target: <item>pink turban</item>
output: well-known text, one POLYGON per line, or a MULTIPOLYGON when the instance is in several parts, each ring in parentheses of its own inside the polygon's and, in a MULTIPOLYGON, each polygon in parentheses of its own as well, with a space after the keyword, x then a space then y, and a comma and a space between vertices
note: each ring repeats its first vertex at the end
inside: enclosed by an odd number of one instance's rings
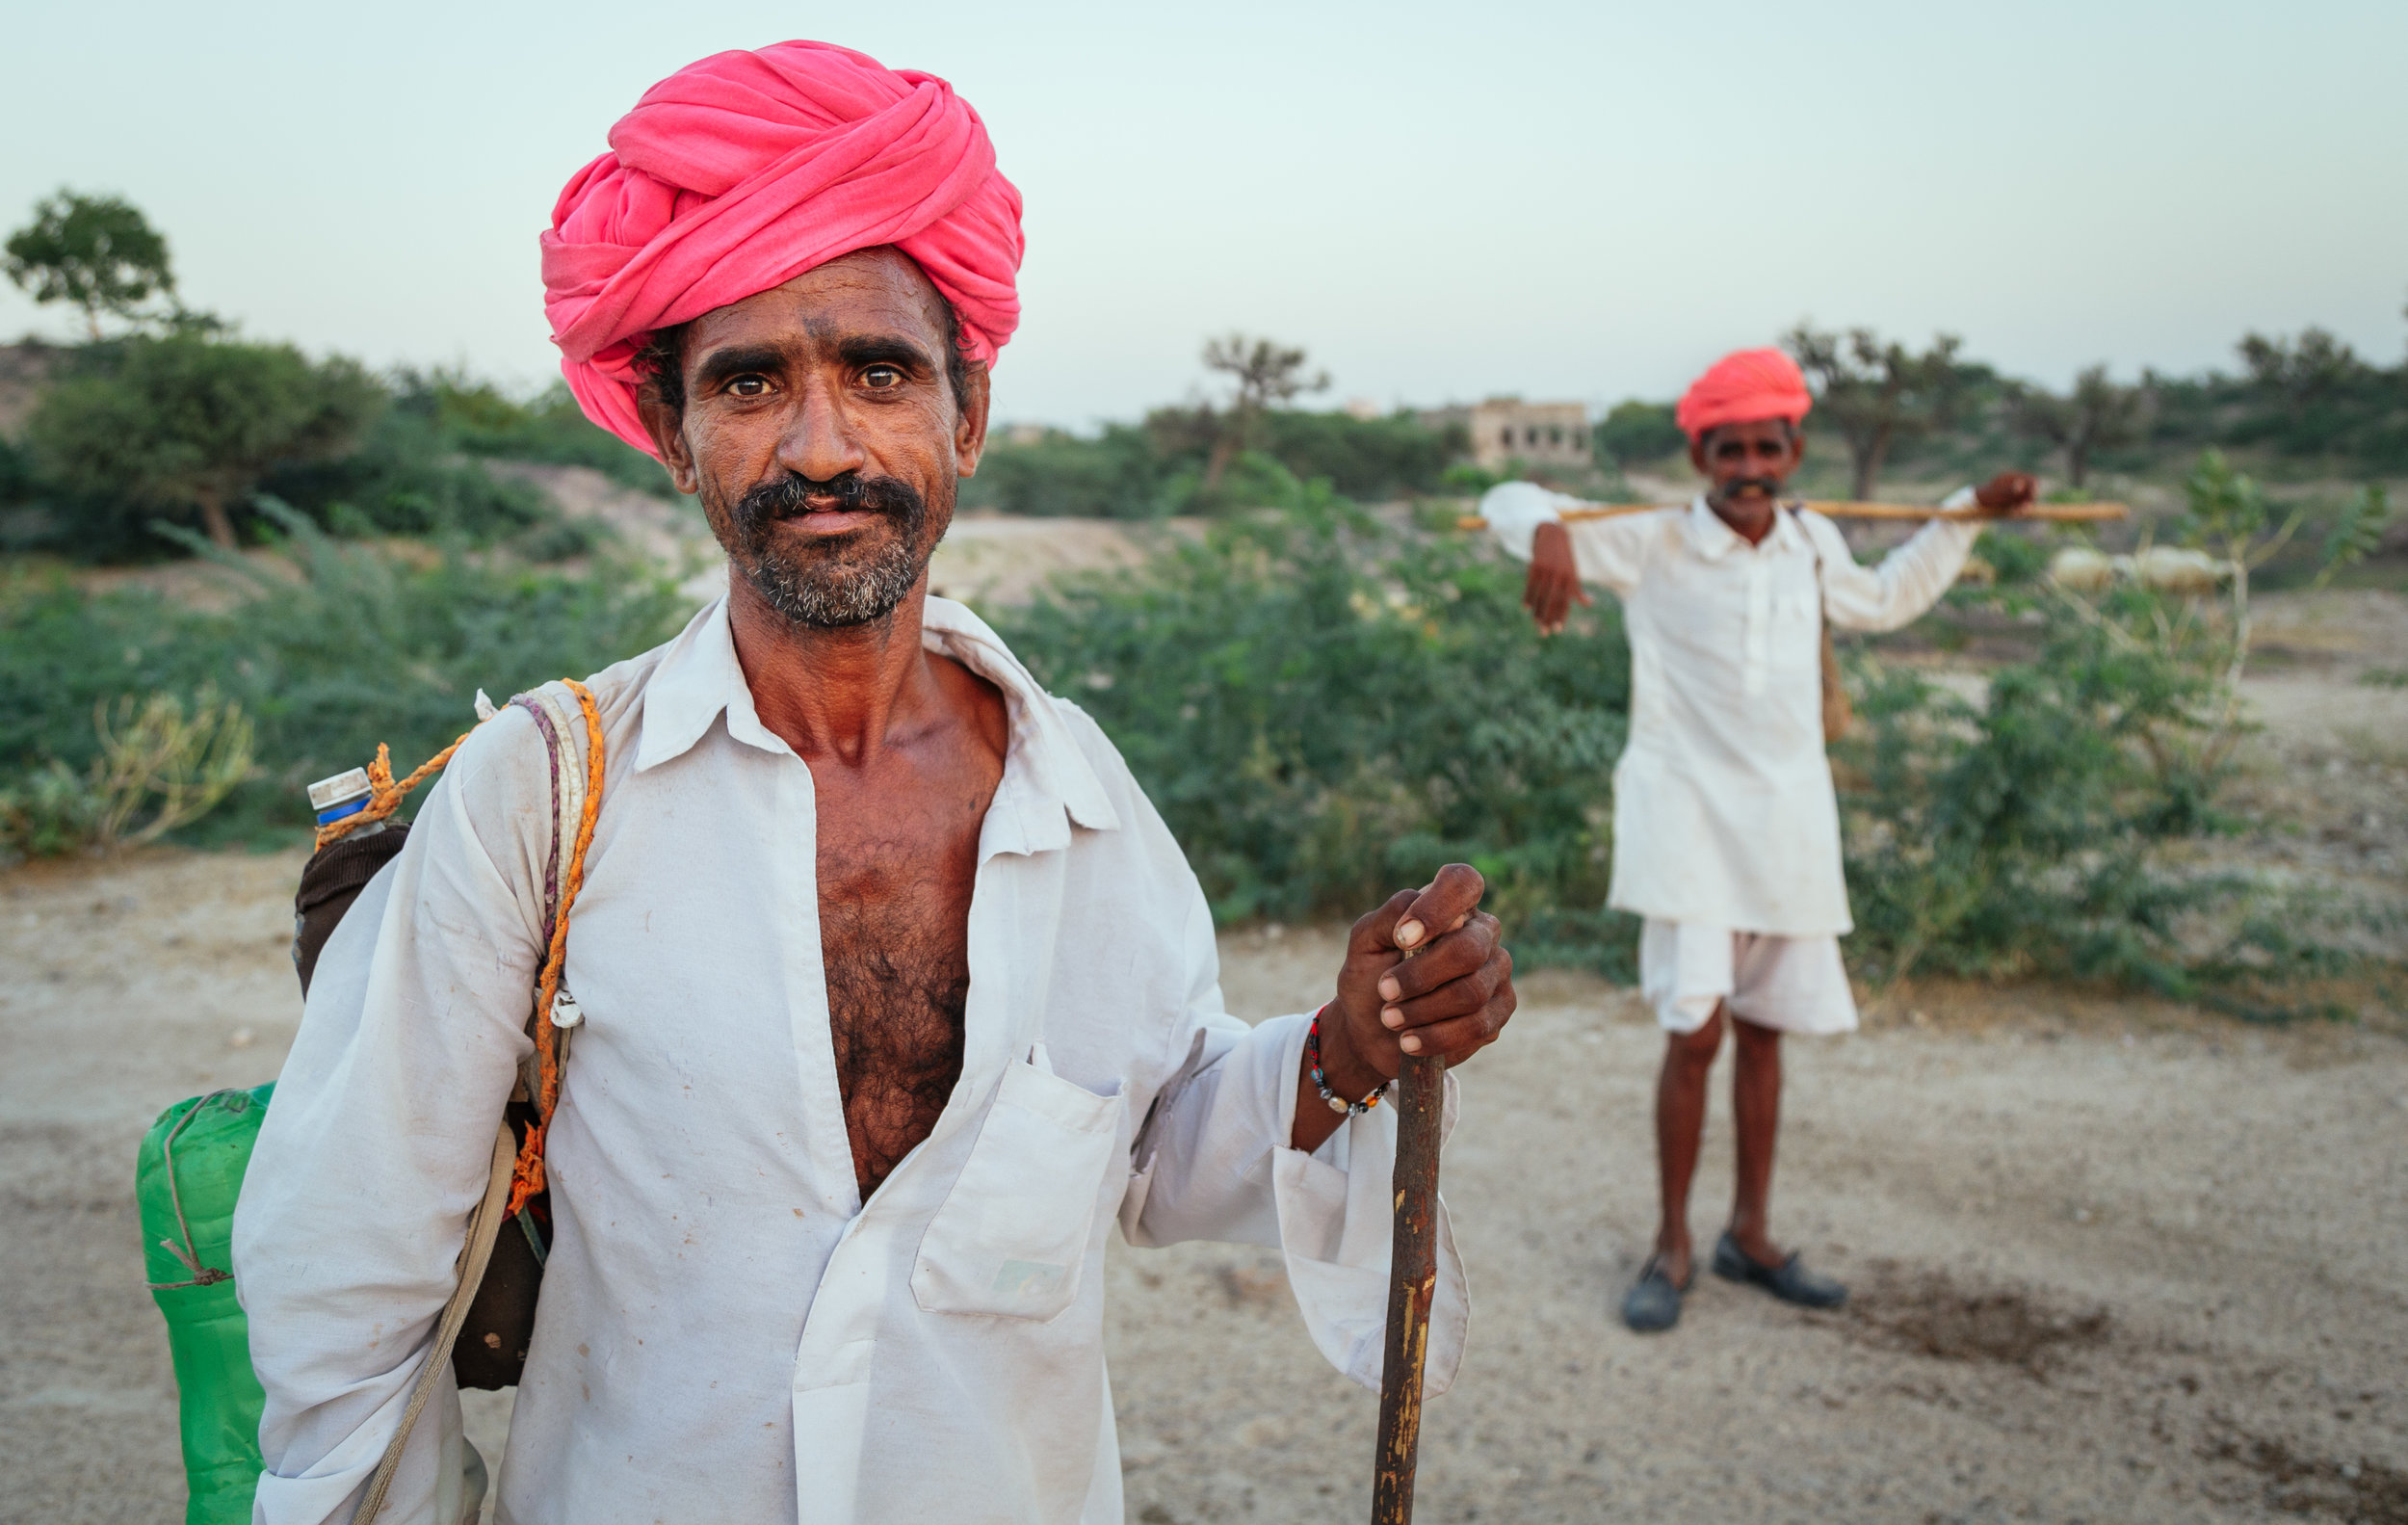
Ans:
POLYGON ((860 52, 800 39, 707 57, 654 86, 608 135, 612 148, 571 177, 540 240, 547 312, 568 382, 589 419, 642 450, 654 449, 637 411, 635 356, 652 333, 752 296, 853 250, 891 244, 915 260, 958 315, 964 353, 990 364, 1018 323, 1016 274, 1023 252, 1020 194, 1000 172, 982 118, 942 78, 912 70, 889 70, 860 52))
POLYGON ((1693 382, 1676 406, 1675 423, 1694 442, 1708 431, 1726 424, 1779 418, 1796 425, 1812 408, 1812 398, 1799 367, 1784 351, 1772 348, 1737 351, 1723 357, 1693 382))

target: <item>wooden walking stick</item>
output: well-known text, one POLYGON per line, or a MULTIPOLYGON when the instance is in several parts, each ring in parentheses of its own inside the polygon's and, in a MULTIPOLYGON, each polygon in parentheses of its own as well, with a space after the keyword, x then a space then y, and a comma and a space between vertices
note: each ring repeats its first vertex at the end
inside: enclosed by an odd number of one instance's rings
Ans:
MULTIPOLYGON (((1816 512, 1830 517, 1911 520, 1968 520, 1996 518, 2000 521, 2089 522, 2121 519, 2129 515, 2128 505, 2109 502, 2029 506, 2010 514, 1993 516, 1972 508, 1950 510, 1910 505, 1828 501, 1809 501, 1792 506, 1816 512)), ((1581 522, 1679 508, 1683 505, 1620 504, 1612 505, 1586 505, 1562 511, 1557 517, 1562 522, 1581 522)), ((1485 517, 1466 514, 1455 521, 1458 530, 1475 531, 1487 528, 1485 517)))
POLYGON ((1398 1140, 1393 1180, 1395 1218, 1372 1520, 1374 1525, 1409 1525, 1411 1518, 1428 1328, 1436 1279, 1437 1201, 1445 1061, 1435 1056, 1404 1055, 1397 1084, 1398 1140))

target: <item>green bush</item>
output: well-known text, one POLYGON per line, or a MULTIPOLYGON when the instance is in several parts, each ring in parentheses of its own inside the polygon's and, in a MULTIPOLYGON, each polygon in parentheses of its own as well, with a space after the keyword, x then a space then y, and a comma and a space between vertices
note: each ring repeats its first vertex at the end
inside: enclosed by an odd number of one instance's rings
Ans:
POLYGON ((219 614, 190 609, 139 590, 89 595, 58 577, 0 586, 0 789, 37 784, 54 764, 80 775, 101 754, 92 719, 96 708, 130 694, 199 697, 213 688, 254 723, 257 775, 204 823, 180 834, 187 840, 259 839, 307 825, 306 783, 368 760, 379 741, 390 742, 398 767, 413 766, 468 728, 479 686, 498 698, 555 676, 582 676, 667 639, 681 624, 687 606, 652 570, 615 565, 582 577, 512 568, 452 549, 413 558, 330 539, 297 512, 270 503, 262 511, 285 534, 281 572, 221 557, 232 574, 251 579, 261 593, 219 614))
POLYGON ((1442 473, 1451 461, 1468 452, 1468 434, 1461 425, 1446 431, 1427 430, 1410 412, 1365 419, 1342 412, 1279 409, 1264 413, 1257 446, 1301 479, 1326 479, 1336 492, 1359 501, 1380 501, 1440 490, 1442 473))
POLYGON ((52 516, 40 501, 42 493, 31 457, 0 434, 0 555, 37 549, 55 534, 52 516))
MULTIPOLYGON (((161 559, 178 548, 150 531, 162 509, 205 489, 227 514, 245 514, 252 488, 305 511, 320 523, 368 533, 495 540, 556 521, 556 508, 541 488, 486 470, 480 457, 591 464, 634 485, 670 490, 659 465, 584 421, 562 387, 525 406, 458 378, 401 374, 395 393, 345 361, 311 367, 286 347, 235 345, 201 333, 85 346, 34 417, 37 451, 0 444, 0 551, 47 551, 95 563, 161 559), (273 376, 284 392, 340 391, 337 426, 232 431, 245 439, 213 455, 185 437, 216 433, 228 397, 252 385, 245 367, 273 376)), ((285 420, 328 408, 285 397, 278 405, 285 420)))
MULTIPOLYGON (((1385 530, 1316 486, 1296 512, 1239 515, 1131 575, 1076 579, 1034 606, 992 616, 1041 680, 1086 706, 1114 740, 1187 851, 1220 920, 1353 914, 1451 859, 1480 867, 1523 965, 1572 964, 1631 978, 1636 920, 1603 909, 1610 854, 1610 772, 1626 732, 1629 661, 1616 608, 1604 600, 1562 637, 1540 641, 1519 604, 1522 569, 1464 537, 1385 530)), ((2039 637, 2034 657, 1995 670, 1979 704, 1904 670, 1855 658, 1859 723, 1836 749, 1857 933, 1847 941, 1852 968, 1879 982, 1921 970, 1978 977, 2043 974, 2222 999, 2339 970, 2348 907, 2312 905, 2250 877, 2198 867, 2198 846, 2234 825, 2218 804, 2233 731, 2220 679, 2232 648, 2201 616, 2147 590, 2124 585, 2093 606, 2046 585, 2039 552, 2013 536, 1986 547, 1999 583, 1951 596, 2039 637)))
POLYGON ((1853 970, 1880 983, 1926 970, 1979 979, 2029 975, 2102 981, 2267 1014, 2266 994, 2373 966, 2347 949, 2372 914, 2364 907, 2214 862, 2206 846, 2242 826, 2220 802, 2244 723, 2230 699, 2235 627, 2212 603, 2121 581, 2095 597, 2072 593, 2027 575, 2016 558, 1999 554, 2000 583, 1951 594, 1958 609, 1983 609, 2039 639, 2035 656, 1993 670, 1977 702, 1902 670, 1852 659, 1858 723, 1835 749, 1855 933, 1847 941, 1853 970))
POLYGON ((1038 516, 1086 516, 1108 518, 1151 518, 1171 511, 1163 493, 1172 467, 1159 456, 1144 428, 1109 424, 1097 439, 1086 440, 1054 430, 1028 443, 992 438, 976 476, 962 483, 959 501, 962 508, 1038 516))
POLYGON ((155 337, 144 335, 84 347, 65 375, 39 396, 25 425, 29 449, 43 478, 85 500, 103 500, 195 516, 220 545, 238 542, 237 515, 265 473, 285 462, 337 459, 351 453, 388 401, 380 385, 354 363, 339 358, 314 363, 291 346, 238 343, 204 327, 155 337))
POLYGON ((88 847, 98 833, 104 806, 85 776, 53 759, 0 787, 0 865, 21 857, 42 858, 65 856, 88 847))
POLYGON ((1594 443, 1600 456, 1624 463, 1643 463, 1662 460, 1686 447, 1686 437, 1675 422, 1673 405, 1650 403, 1633 399, 1617 404, 1594 429, 1594 443))
POLYGON ((1207 460, 1226 416, 1202 408, 1157 409, 1141 426, 1110 424, 1092 440, 1053 430, 1028 442, 992 439, 978 475, 962 485, 961 506, 1021 514, 1146 518, 1174 513, 1219 513, 1235 509, 1294 506, 1301 501, 1301 483, 1318 478, 1349 498, 1372 500, 1440 490, 1448 463, 1464 450, 1462 432, 1426 430, 1407 413, 1374 419, 1295 409, 1266 409, 1256 420, 1253 447, 1236 455, 1221 482, 1209 490, 1202 486, 1207 460))
POLYGON ((530 401, 513 400, 495 385, 448 369, 426 373, 405 370, 395 376, 396 410, 425 420, 442 448, 473 457, 591 467, 626 486, 673 499, 678 494, 660 462, 588 420, 564 381, 556 381, 530 401))
POLYGON ((252 772, 251 726, 237 705, 218 702, 214 691, 204 687, 189 716, 177 697, 158 693, 140 700, 130 694, 97 708, 92 722, 99 754, 80 776, 54 757, 13 785, 0 788, 0 863, 13 856, 57 856, 80 850, 105 852, 144 845, 205 817, 252 772))
POLYGON ((558 513, 547 494, 531 484, 495 475, 478 461, 449 447, 432 418, 399 407, 386 410, 353 453, 333 460, 287 465, 269 474, 260 485, 262 492, 305 512, 322 524, 333 525, 347 510, 353 529, 382 534, 428 537, 459 536, 482 543, 556 520, 558 513))
POLYGON ((997 611, 999 625, 1041 680, 1088 708, 1117 744, 1189 854, 1220 919, 1355 913, 1453 859, 1472 861, 1490 878, 1492 907, 1555 930, 1557 960, 1610 966, 1625 960, 1629 933, 1600 917, 1610 845, 1607 776, 1622 742, 1628 666, 1618 619, 1609 609, 1550 643, 1537 643, 1518 603, 1520 573, 1460 537, 1432 539, 1387 530, 1315 486, 1293 513, 1239 515, 1217 526, 1205 543, 1170 549, 1139 575, 1076 579, 1028 609, 997 611))
POLYGON ((2175 993, 2187 989, 2191 960, 2181 939, 2185 916, 2208 909, 2239 887, 2223 880, 2168 873, 2156 855, 2165 845, 2212 828, 2220 769, 2201 768, 2186 742, 2206 732, 2213 682, 2152 650, 2119 650, 2093 626, 2061 618, 2052 621, 2038 660, 1995 670, 1983 701, 1976 705, 1906 670, 1859 669, 1858 724, 1835 750, 1842 769, 1847 868, 1857 930, 1848 944, 1862 975, 1891 980, 1925 967, 1973 976, 2039 972, 2118 980, 2175 993))

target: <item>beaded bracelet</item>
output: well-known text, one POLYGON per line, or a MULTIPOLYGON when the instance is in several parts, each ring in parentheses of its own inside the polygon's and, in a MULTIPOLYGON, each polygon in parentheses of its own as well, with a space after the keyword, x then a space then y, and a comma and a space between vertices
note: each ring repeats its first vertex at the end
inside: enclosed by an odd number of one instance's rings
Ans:
POLYGON ((1364 1115, 1374 1108, 1390 1088, 1392 1082, 1384 1081, 1362 1101, 1349 1100, 1334 1092, 1326 1083, 1321 1053, 1321 1018, 1329 1007, 1326 1003, 1314 1016, 1308 1031, 1306 1048, 1311 1077, 1321 1096, 1332 1111, 1352 1116, 1364 1115))

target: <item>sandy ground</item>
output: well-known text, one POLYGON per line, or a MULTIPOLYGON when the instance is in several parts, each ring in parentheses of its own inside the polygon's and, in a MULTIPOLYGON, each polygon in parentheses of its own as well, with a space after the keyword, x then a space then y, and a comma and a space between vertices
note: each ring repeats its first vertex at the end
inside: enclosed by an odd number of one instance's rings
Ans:
MULTIPOLYGON (((1812 1316, 1704 1277, 1679 1330, 1650 1340, 1622 1331, 1610 1313, 1652 1228, 1648 1094, 1659 1039, 1623 994, 1584 981, 1537 976, 1507 1041, 1464 1073, 1465 1117, 1445 1163, 1448 1194, 1475 1286, 1475 1340, 1457 1389, 1429 1407, 1420 1517, 1426 1520, 2231 1521, 2293 1516, 2408 1522, 2408 1042, 2369 1027, 2245 1028, 2173 1008, 2059 996, 1925 988, 1890 1001, 1864 1035, 1793 1047, 1776 1226, 1858 1291, 1849 1312, 1812 1316)), ((157 853, 121 863, 19 868, 0 877, 0 1519, 60 1525, 180 1518, 173 1387, 159 1320, 143 1290, 130 1175, 137 1138, 158 1109, 196 1091, 272 1077, 299 1012, 285 948, 296 856, 157 853)), ((1270 1253, 1202 1245, 1112 1254, 1111 1347, 1133 1518, 1142 1524, 1362 1517, 1375 1403, 1324 1369, 1305 1339, 1270 1253)), ((1252 930, 1224 940, 1232 1006, 1258 1017, 1317 1000, 1336 960, 1333 932, 1252 930)), ((1728 1119, 1717 1110, 1699 1193, 1705 1223, 1729 1187, 1728 1119)), ((471 1433, 498 1442, 509 1404, 484 1399, 471 1433)))

